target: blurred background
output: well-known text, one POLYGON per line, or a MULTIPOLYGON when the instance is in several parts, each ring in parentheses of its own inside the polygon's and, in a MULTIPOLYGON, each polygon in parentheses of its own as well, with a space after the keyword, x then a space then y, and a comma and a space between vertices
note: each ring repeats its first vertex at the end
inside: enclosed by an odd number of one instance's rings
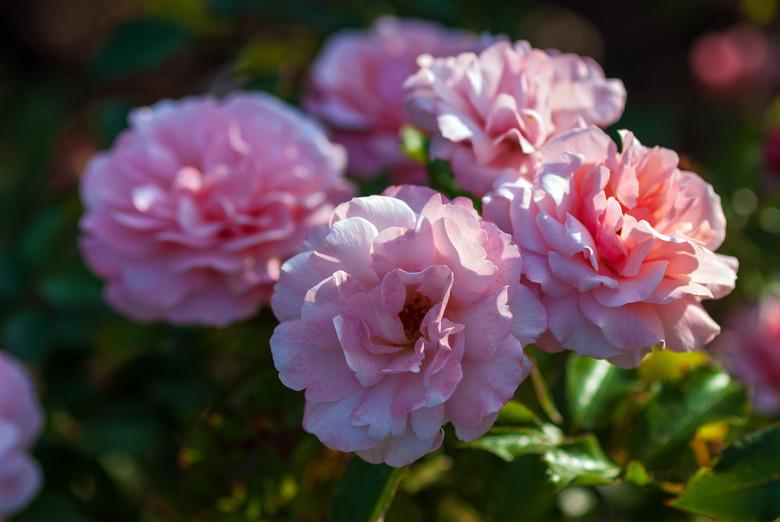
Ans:
MULTIPOLYGON (((128 109, 161 99, 208 92, 222 95, 238 88, 264 90, 296 103, 309 65, 325 38, 344 27, 367 27, 380 15, 427 18, 476 32, 503 33, 541 46, 593 56, 610 76, 623 79, 629 94, 625 114, 615 128, 631 128, 645 145, 662 145, 680 151, 685 167, 702 175, 722 197, 730 228, 723 252, 741 257, 740 279, 734 295, 709 307, 717 318, 739 303, 754 300, 774 286, 780 254, 780 121, 780 17, 776 0, 689 0, 554 2, 473 0, 343 1, 297 0, 1 0, 0 17, 0 345, 32 367, 47 413, 47 429, 35 452, 47 476, 44 492, 17 520, 42 522, 105 521, 322 520, 346 457, 327 450, 300 429, 303 395, 282 388, 271 362, 267 342, 274 324, 269 312, 224 330, 136 325, 112 313, 100 300, 101 285, 83 266, 75 244, 79 214, 78 177, 90 155, 108 146, 124 127, 128 109)), ((463 450, 454 461, 446 451, 415 466, 405 478, 387 520, 690 520, 689 516, 662 506, 660 494, 637 489, 569 489, 559 496, 546 483, 544 466, 533 456, 506 463, 492 456, 463 450)))

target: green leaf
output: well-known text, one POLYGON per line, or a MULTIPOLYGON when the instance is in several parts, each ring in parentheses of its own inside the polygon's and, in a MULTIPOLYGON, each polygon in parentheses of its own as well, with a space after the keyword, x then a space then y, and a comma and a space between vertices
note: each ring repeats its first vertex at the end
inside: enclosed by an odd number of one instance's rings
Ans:
POLYGON ((691 479, 683 492, 672 504, 677 508, 725 522, 770 521, 780 517, 780 426, 776 425, 748 435, 738 440, 726 449, 712 469, 703 469, 691 479))
POLYGON ((558 428, 551 424, 546 424, 539 428, 495 428, 487 434, 480 438, 465 444, 464 447, 484 450, 492 453, 502 459, 509 462, 522 455, 537 453, 542 453, 560 444, 563 440, 563 434, 558 428))
POLYGON ((102 49, 96 60, 92 65, 92 74, 99 79, 108 79, 143 72, 151 72, 187 46, 191 37, 190 32, 184 27, 172 21, 149 18, 129 21, 117 26, 102 49))
POLYGON ((620 468, 613 463, 603 452, 595 436, 587 435, 567 442, 545 452, 543 458, 548 465, 548 476, 552 483, 558 487, 562 488, 572 485, 588 486, 609 484, 615 481, 620 475, 620 468))
POLYGON ((378 465, 370 464, 357 457, 352 457, 349 462, 346 469, 334 488, 330 520, 334 522, 373 522, 381 520, 384 514, 391 504, 401 478, 402 470, 384 465, 378 465))
POLYGON ((543 421, 530 409, 519 401, 514 400, 510 400, 502 407, 496 420, 496 425, 529 426, 541 426, 543 421))
POLYGON ((568 360, 566 374, 566 402, 572 425, 575 430, 580 429, 591 430, 599 426, 613 409, 615 405, 629 391, 631 383, 629 372, 622 370, 606 361, 587 357, 582 357, 572 354, 568 360))
POLYGON ((745 390, 721 371, 710 368, 700 368, 693 371, 678 381, 658 385, 657 391, 644 407, 630 434, 630 444, 633 456, 650 468, 669 467, 685 447, 701 425, 711 422, 742 417, 747 411, 747 396, 745 390))

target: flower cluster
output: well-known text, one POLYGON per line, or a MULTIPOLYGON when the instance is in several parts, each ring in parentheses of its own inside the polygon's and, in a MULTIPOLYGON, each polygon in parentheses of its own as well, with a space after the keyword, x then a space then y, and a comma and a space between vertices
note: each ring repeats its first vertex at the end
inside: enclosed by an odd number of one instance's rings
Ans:
POLYGON ((0 353, 0 520, 20 510, 34 495, 41 486, 41 473, 29 454, 29 450, 39 435, 42 425, 42 417, 30 378, 20 364, 5 354, 0 353))
POLYGON ((411 121, 430 137, 430 157, 449 161, 457 185, 484 200, 482 217, 467 198, 449 199, 427 187, 395 184, 381 194, 349 199, 344 147, 331 143, 316 125, 290 107, 262 94, 239 94, 222 101, 207 97, 164 103, 133 113, 130 126, 111 150, 93 159, 82 182, 85 206, 82 246, 88 264, 107 281, 106 298, 115 308, 136 319, 221 325, 249 316, 269 300, 279 322, 269 344, 283 384, 306 393, 303 427, 330 447, 398 467, 410 463, 441 446, 444 425, 451 424, 457 437, 465 442, 485 434, 531 368, 523 346, 534 342, 551 351, 566 349, 633 368, 653 346, 682 351, 701 349, 720 331, 701 303, 722 297, 735 287, 737 259, 716 253, 725 236, 725 218, 717 194, 699 175, 682 169, 673 150, 643 147, 631 132, 623 131, 621 148, 598 127, 613 124, 623 112, 626 95, 622 82, 608 78, 593 60, 496 38, 477 54, 473 37, 423 22, 382 19, 368 34, 348 31, 333 38, 315 63, 303 105, 326 123, 349 152, 352 173, 365 177, 385 168, 399 178, 420 180, 424 169, 400 153, 398 130, 411 121))

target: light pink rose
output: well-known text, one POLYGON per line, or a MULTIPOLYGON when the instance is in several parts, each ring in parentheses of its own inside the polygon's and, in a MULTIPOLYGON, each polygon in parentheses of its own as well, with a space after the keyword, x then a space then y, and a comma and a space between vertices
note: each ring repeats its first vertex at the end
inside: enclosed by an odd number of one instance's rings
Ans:
POLYGON ((737 259, 714 253, 725 237, 725 220, 719 198, 710 186, 694 173, 679 170, 677 154, 668 149, 643 147, 628 131, 623 133, 623 152, 604 132, 593 126, 567 132, 549 142, 540 150, 541 165, 534 183, 522 178, 503 185, 484 199, 485 217, 512 233, 524 256, 524 276, 540 286, 549 318, 549 333, 539 343, 546 349, 570 348, 583 355, 609 360, 622 367, 635 367, 654 344, 680 352, 703 348, 720 330, 701 305, 701 300, 722 298, 735 287, 737 259))
POLYGON ((40 470, 30 455, 30 450, 40 433, 42 426, 42 415, 29 377, 21 365, 7 355, 0 353, 0 520, 20 510, 37 494, 42 482, 40 470))
POLYGON ((755 408, 765 414, 772 415, 780 412, 780 297, 771 294, 755 306, 742 308, 727 320, 725 329, 711 346, 712 353, 721 360, 733 375, 747 384, 753 393, 753 401, 755 408))
POLYGON ((223 101, 208 97, 161 102, 130 114, 130 129, 121 135, 110 151, 97 155, 90 163, 82 181, 82 198, 86 208, 82 223, 81 250, 93 272, 106 279, 105 298, 115 309, 139 321, 164 319, 173 323, 197 323, 223 325, 249 316, 268 301, 282 261, 296 253, 313 227, 325 224, 334 204, 348 198, 352 192, 342 176, 346 160, 343 148, 330 142, 318 126, 299 112, 267 94, 236 94, 223 101))
POLYGON ((274 361, 284 385, 307 393, 303 427, 333 449, 356 453, 369 462, 403 466, 438 448, 442 441, 442 426, 451 421, 460 440, 471 440, 483 435, 531 368, 522 348, 546 329, 546 315, 536 295, 519 283, 523 259, 510 237, 491 223, 482 220, 466 198, 448 201, 431 189, 406 185, 389 188, 383 195, 357 198, 336 208, 329 232, 311 237, 306 250, 285 263, 271 303, 280 323, 271 340, 274 361))
POLYGON ((695 41, 690 51, 690 64, 693 75, 701 85, 713 91, 729 93, 742 88, 760 86, 769 82, 776 76, 777 69, 772 58, 772 49, 766 36, 757 28, 746 25, 733 27, 724 31, 705 34, 695 41))
POLYGON ((534 153, 552 137, 584 123, 606 126, 617 121, 623 111, 626 95, 622 82, 605 78, 600 66, 590 58, 533 49, 525 40, 513 44, 500 39, 478 54, 468 52, 452 57, 435 59, 429 56, 419 57, 420 70, 406 82, 407 104, 414 122, 432 135, 431 154, 433 158, 449 160, 457 182, 468 191, 481 196, 488 192, 499 177, 506 176, 512 178, 531 175, 529 164, 534 153))
POLYGON ((369 32, 353 30, 341 31, 328 40, 312 69, 309 89, 304 99, 304 106, 333 129, 335 140, 347 147, 349 154, 349 170, 359 177, 372 177, 384 170, 389 170, 397 182, 424 182, 425 176, 424 169, 403 155, 399 142, 399 128, 409 120, 404 104, 403 81, 417 70, 416 58, 426 52, 438 57, 456 54, 470 48, 475 42, 474 37, 466 33, 447 29, 437 24, 420 20, 400 20, 392 18, 380 18, 369 32))

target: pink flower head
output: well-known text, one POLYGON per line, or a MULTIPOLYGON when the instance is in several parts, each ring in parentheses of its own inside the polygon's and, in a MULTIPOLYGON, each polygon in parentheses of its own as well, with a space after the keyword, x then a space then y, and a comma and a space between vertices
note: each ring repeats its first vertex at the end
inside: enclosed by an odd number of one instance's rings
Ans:
POLYGON ((319 127, 294 109, 264 94, 236 94, 223 101, 208 97, 163 102, 131 113, 129 130, 123 133, 110 151, 98 155, 90 162, 82 183, 82 198, 87 209, 82 221, 81 249, 90 267, 107 281, 105 297, 114 308, 139 321, 165 319, 174 323, 197 323, 224 325, 252 314, 260 305, 268 301, 282 261, 295 253, 313 227, 325 224, 334 204, 347 199, 352 193, 342 176, 346 158, 342 148, 329 142, 319 127))
POLYGON ((603 126, 616 122, 623 110, 626 94, 622 81, 605 79, 603 71, 594 60, 571 54, 562 54, 534 49, 525 41, 513 44, 500 39, 478 54, 467 52, 454 57, 436 59, 423 55, 419 60, 420 70, 406 82, 407 104, 414 122, 432 135, 431 154, 434 158, 449 160, 457 182, 465 189, 477 195, 484 195, 503 174, 512 178, 530 174, 529 159, 548 139, 585 122, 603 126))
POLYGON ((334 131, 334 139, 348 148, 350 172, 362 177, 371 177, 386 169, 390 170, 397 181, 420 181, 425 179, 423 168, 405 157, 400 148, 398 136, 400 127, 409 121, 404 105, 403 81, 417 70, 416 58, 426 52, 438 57, 455 54, 470 48, 475 42, 475 38, 466 33, 446 29, 436 24, 420 20, 400 20, 392 18, 380 18, 369 32, 346 30, 340 32, 327 41, 320 56, 314 64, 310 80, 310 88, 304 100, 306 108, 329 125, 334 131))
POLYGON ((770 130, 766 135, 763 146, 763 159, 764 165, 768 172, 777 177, 780 177, 780 127, 777 127, 770 130))
POLYGON ((772 63, 769 42, 761 31, 751 26, 738 26, 721 32, 709 33, 702 36, 694 43, 690 53, 690 65, 695 78, 705 87, 713 91, 727 92, 743 87, 769 80, 772 72, 772 63))
POLYGON ((40 488, 42 480, 39 468, 29 453, 42 428, 42 415, 29 377, 21 365, 7 355, 0 353, 0 520, 21 509, 33 498, 40 488))
POLYGON ((570 348, 583 355, 609 360, 623 367, 635 367, 654 344, 678 351, 689 351, 705 346, 720 330, 701 305, 702 299, 722 298, 734 288, 738 260, 714 253, 725 237, 725 220, 717 194, 698 175, 678 169, 678 156, 669 149, 644 147, 628 132, 623 133, 623 151, 602 131, 593 126, 566 133, 549 142, 540 152, 541 164, 534 183, 522 178, 503 185, 484 199, 486 217, 512 233, 524 254, 524 276, 540 286, 549 318, 549 333, 540 343, 547 349, 570 348))
POLYGON ((753 402, 756 409, 770 415, 780 412, 780 296, 767 296, 757 306, 742 308, 727 321, 725 330, 711 346, 712 353, 721 360, 733 375, 749 385, 753 393, 753 402))
POLYGON ((546 315, 536 295, 519 283, 522 266, 521 255, 509 236, 487 221, 482 220, 467 199, 459 198, 449 202, 431 189, 406 185, 391 187, 382 196, 358 197, 336 208, 327 234, 312 236, 305 251, 285 263, 271 303, 280 323, 271 340, 274 361, 284 385, 307 393, 303 426, 329 447, 346 452, 354 451, 369 462, 403 466, 438 448, 442 441, 442 425, 451 421, 460 440, 471 440, 484 434, 530 369, 522 348, 546 329, 546 315))

